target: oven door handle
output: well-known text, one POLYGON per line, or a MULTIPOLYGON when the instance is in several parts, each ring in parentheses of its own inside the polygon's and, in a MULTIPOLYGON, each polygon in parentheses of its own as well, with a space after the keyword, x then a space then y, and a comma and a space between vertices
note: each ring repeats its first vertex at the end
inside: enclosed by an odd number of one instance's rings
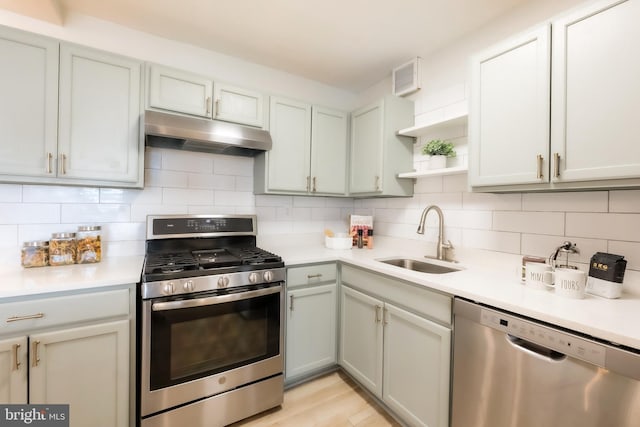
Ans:
POLYGON ((185 300, 153 303, 151 307, 152 311, 163 311, 212 305, 225 303, 247 299, 277 293, 281 291, 283 285, 279 285, 271 287, 255 290, 232 294, 185 300))

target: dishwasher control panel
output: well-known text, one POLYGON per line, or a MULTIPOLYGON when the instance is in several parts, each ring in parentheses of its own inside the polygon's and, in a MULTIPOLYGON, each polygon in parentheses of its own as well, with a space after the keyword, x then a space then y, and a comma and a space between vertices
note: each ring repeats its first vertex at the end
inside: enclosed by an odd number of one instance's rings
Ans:
POLYGON ((522 339, 564 354, 596 365, 605 368, 606 347, 597 343, 572 334, 567 333, 536 323, 493 310, 482 308, 480 316, 480 323, 484 325, 522 339))

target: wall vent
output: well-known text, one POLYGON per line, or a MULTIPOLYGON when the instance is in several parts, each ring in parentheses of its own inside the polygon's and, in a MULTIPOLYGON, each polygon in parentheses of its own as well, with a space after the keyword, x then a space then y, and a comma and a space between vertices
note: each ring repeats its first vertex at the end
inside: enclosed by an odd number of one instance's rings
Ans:
POLYGON ((403 96, 415 92, 420 89, 420 58, 416 56, 416 58, 393 69, 392 76, 392 86, 393 94, 397 96, 403 96))

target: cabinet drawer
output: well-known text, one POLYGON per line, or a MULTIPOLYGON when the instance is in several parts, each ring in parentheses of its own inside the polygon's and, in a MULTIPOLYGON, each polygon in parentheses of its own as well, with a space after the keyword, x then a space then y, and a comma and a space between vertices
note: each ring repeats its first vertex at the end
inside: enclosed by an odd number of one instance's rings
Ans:
POLYGON ((369 294, 375 295, 385 300, 405 307, 417 313, 447 325, 452 324, 452 297, 431 290, 425 287, 404 282, 379 274, 366 271, 361 269, 343 265, 341 272, 341 282, 369 294))
POLYGON ((327 263, 325 264, 321 264, 298 267, 287 268, 287 284, 288 288, 336 281, 336 263, 327 263))
POLYGON ((10 333, 28 331, 66 324, 123 316, 129 316, 129 289, 120 289, 120 290, 35 299, 24 301, 4 303, 0 305, 0 335, 10 333))

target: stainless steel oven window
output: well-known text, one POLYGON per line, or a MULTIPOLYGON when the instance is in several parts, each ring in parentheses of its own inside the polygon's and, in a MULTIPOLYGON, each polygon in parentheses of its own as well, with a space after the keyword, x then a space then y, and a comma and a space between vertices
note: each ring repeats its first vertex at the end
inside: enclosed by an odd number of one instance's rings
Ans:
POLYGON ((276 356, 280 353, 280 294, 274 287, 256 290, 235 292, 226 294, 153 303, 151 311, 150 358, 150 389, 155 390, 205 377, 276 356))

